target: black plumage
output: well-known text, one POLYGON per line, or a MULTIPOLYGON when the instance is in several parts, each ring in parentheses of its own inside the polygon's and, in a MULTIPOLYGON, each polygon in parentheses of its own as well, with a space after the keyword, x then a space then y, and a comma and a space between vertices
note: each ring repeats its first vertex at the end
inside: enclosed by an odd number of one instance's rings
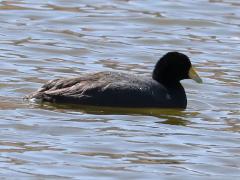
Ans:
POLYGON ((32 98, 56 103, 69 103, 85 105, 120 107, 149 107, 172 108, 186 108, 187 104, 187 98, 183 87, 180 82, 183 79, 187 79, 192 78, 198 82, 202 82, 200 78, 193 69, 189 58, 184 54, 176 52, 169 52, 162 57, 157 63, 154 69, 151 77, 147 77, 139 75, 134 75, 116 72, 102 72, 87 74, 73 78, 57 79, 47 82, 42 88, 26 97, 31 100, 32 98))

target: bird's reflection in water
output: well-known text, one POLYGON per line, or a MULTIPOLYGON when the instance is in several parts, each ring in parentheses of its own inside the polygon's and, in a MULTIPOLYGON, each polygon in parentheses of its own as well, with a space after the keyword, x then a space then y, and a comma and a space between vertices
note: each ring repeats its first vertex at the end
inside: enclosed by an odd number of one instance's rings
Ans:
POLYGON ((145 108, 126 108, 122 107, 118 108, 114 107, 92 106, 87 106, 72 104, 58 104, 46 102, 38 104, 34 104, 34 108, 38 107, 39 108, 47 109, 48 110, 52 110, 64 113, 74 112, 78 112, 86 114, 101 115, 121 115, 142 116, 151 116, 156 117, 160 119, 161 120, 156 122, 156 123, 174 125, 185 126, 192 123, 188 121, 188 117, 193 117, 200 113, 187 111, 183 109, 177 109, 145 108))

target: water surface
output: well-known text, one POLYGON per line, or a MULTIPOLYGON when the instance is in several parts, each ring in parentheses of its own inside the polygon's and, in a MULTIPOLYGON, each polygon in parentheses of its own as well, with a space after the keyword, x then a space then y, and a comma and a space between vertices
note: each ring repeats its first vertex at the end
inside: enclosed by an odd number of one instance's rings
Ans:
POLYGON ((91 179, 157 179, 161 178, 178 179, 183 176, 187 179, 240 179, 240 173, 240 122, 240 81, 240 42, 240 5, 238 1, 217 0, 199 1, 177 0, 156 1, 126 0, 93 1, 61 0, 41 1, 25 0, 0 1, 0 60, 1 64, 0 71, 0 178, 16 177, 21 178, 29 178, 64 179, 68 178, 91 179), (156 61, 165 53, 175 50, 185 53, 189 56, 204 81, 202 85, 197 84, 190 80, 186 80, 182 82, 187 92, 188 100, 188 108, 184 110, 164 109, 145 109, 135 110, 82 107, 46 104, 33 104, 23 101, 22 97, 38 88, 46 81, 55 78, 74 76, 86 73, 107 70, 146 75, 150 75, 156 61))

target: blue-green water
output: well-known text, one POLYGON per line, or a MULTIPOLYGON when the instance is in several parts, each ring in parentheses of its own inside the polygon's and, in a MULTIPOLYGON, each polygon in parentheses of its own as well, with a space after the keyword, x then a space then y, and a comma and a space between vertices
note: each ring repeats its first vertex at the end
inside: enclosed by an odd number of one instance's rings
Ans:
POLYGON ((197 1, 180 0, 176 1, 133 0, 83 1, 72 0, 66 1, 60 0, 44 1, 18 0, 0 2, 0 137, 0 178, 14 178, 62 179, 70 178, 81 179, 174 179, 240 179, 240 67, 240 3, 236 1, 219 0, 197 1), (46 81, 54 78, 75 76, 86 73, 105 70, 118 71, 136 74, 150 75, 156 60, 165 53, 175 50, 188 54, 205 83, 200 85, 188 80, 182 82, 185 88, 188 98, 188 108, 184 110, 170 110, 142 109, 138 110, 80 107, 46 104, 32 104, 22 100, 23 96, 37 89, 46 81))

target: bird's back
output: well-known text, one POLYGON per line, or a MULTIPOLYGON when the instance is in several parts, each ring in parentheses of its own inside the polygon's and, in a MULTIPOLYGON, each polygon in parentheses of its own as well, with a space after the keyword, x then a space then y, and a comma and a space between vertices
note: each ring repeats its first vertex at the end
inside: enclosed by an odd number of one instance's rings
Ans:
POLYGON ((173 100, 165 87, 156 81, 149 77, 130 75, 125 73, 111 72, 99 72, 101 73, 87 74, 79 77, 73 78, 58 79, 50 81, 44 85, 41 89, 29 96, 29 98, 33 98, 40 99, 44 101, 56 102, 71 103, 86 105, 110 106, 125 107, 174 107, 173 100))

